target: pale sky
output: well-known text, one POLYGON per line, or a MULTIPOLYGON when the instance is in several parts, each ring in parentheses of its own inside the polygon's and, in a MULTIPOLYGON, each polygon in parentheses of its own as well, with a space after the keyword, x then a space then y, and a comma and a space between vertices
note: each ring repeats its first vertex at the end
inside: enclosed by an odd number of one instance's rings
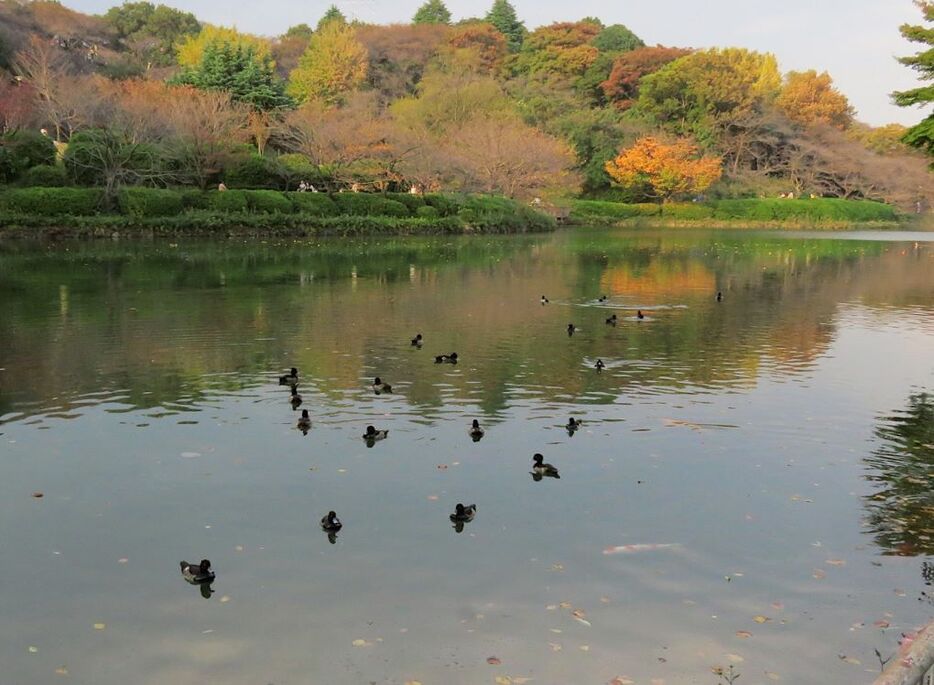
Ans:
MULTIPOLYGON (((638 0, 631 2, 511 0, 528 29, 556 21, 570 21, 593 15, 607 24, 624 23, 648 44, 690 47, 737 46, 775 53, 783 71, 813 69, 828 71, 858 111, 858 119, 874 125, 896 122, 913 125, 929 113, 922 109, 902 109, 890 104, 888 92, 915 87, 919 82, 912 71, 896 62, 894 57, 917 52, 921 46, 902 40, 897 28, 903 23, 921 24, 921 11, 909 0, 706 0, 638 0)), ((263 0, 259 3, 230 0, 169 0, 164 3, 192 12, 202 20, 265 35, 277 35, 298 22, 314 25, 333 0, 263 0)), ((423 0, 336 0, 335 4, 349 17, 373 23, 408 22, 423 0)), ((493 0, 444 0, 456 19, 485 14, 493 0)), ((65 0, 65 4, 84 12, 99 13, 118 2, 111 0, 65 0)))

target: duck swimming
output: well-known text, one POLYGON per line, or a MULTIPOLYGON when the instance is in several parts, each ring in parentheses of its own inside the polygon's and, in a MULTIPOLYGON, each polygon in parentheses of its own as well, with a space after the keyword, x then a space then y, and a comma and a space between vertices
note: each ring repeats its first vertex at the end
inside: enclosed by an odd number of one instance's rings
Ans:
POLYGON ((293 386, 298 384, 298 370, 294 367, 290 369, 290 373, 279 377, 279 385, 291 385, 293 386))
POLYGON ((602 371, 605 367, 605 363, 601 360, 603 359, 598 359, 596 363, 595 364, 595 368, 598 372, 602 371))
POLYGON ((302 396, 297 392, 296 386, 292 386, 291 389, 290 403, 293 409, 296 409, 302 404, 303 400, 302 396))
POLYGON ((533 457, 532 474, 541 477, 551 477, 557 479, 561 479, 557 468, 548 463, 543 463, 543 455, 537 452, 533 457))
POLYGON ((455 511, 449 517, 452 522, 469 522, 473 520, 477 509, 476 504, 466 505, 459 503, 456 506, 455 511))
POLYGON ((341 530, 342 526, 342 522, 338 518, 334 511, 329 511, 327 515, 322 518, 320 524, 322 529, 330 533, 335 533, 341 530))
POLYGON ((641 310, 637 310, 637 319, 642 320, 645 318, 645 317, 641 310))
POLYGON ((377 395, 383 392, 392 394, 392 386, 388 384, 382 382, 380 377, 375 377, 372 388, 377 395))
POLYGON ((307 434, 308 430, 310 430, 312 426, 312 422, 310 418, 308 410, 302 410, 302 413, 296 425, 296 427, 304 433, 307 434))
POLYGON ((422 334, 418 333, 411 341, 411 346, 421 347, 423 343, 423 338, 422 334))
POLYGON ((200 584, 213 582, 215 578, 215 574, 211 567, 211 562, 205 558, 197 566, 185 561, 180 561, 180 569, 185 580, 191 584, 200 584))
POLYGON ((570 417, 566 427, 567 432, 571 435, 581 427, 582 423, 581 421, 577 420, 573 417, 570 417))
POLYGON ((573 335, 577 329, 575 327, 573 323, 569 323, 567 327, 567 332, 569 337, 573 335))
POLYGON ((468 432, 471 438, 473 438, 475 442, 484 436, 485 432, 483 428, 479 424, 478 420, 474 419, 470 428, 468 432))
POLYGON ((718 302, 722 301, 723 297, 722 292, 720 291, 718 291, 716 298, 716 299, 718 302))
POLYGON ((602 294, 598 300, 600 303, 608 301, 608 296, 602 294))
POLYGON ((435 363, 446 363, 457 364, 458 360, 458 356, 456 352, 453 352, 447 355, 439 355, 435 357, 435 363))
POLYGON ((614 314, 607 318, 606 320, 606 324, 613 325, 615 326, 617 323, 617 316, 618 315, 614 314))
POLYGON ((385 439, 388 435, 388 429, 384 430, 376 430, 373 425, 368 425, 365 432, 361 437, 368 442, 373 442, 385 439))
POLYGON ((541 304, 544 305, 549 303, 548 297, 547 299, 544 294, 541 297, 541 304))

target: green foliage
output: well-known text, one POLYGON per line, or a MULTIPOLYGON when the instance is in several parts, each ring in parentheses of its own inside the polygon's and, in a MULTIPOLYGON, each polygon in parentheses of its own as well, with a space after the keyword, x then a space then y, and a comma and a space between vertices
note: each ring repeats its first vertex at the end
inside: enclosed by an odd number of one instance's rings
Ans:
POLYGON ((414 214, 417 209, 425 205, 425 199, 420 195, 408 193, 385 193, 383 197, 399 202, 407 207, 410 213, 414 214))
POLYGON ((437 210, 440 216, 446 217, 456 216, 459 207, 458 203, 454 197, 446 195, 445 194, 426 194, 422 196, 427 205, 437 210))
POLYGON ((71 138, 63 158, 63 163, 69 177, 77 184, 113 187, 120 184, 132 184, 147 181, 158 174, 158 169, 172 157, 164 149, 152 144, 131 142, 109 129, 87 129, 74 134, 71 138))
POLYGON ((298 38, 306 40, 310 39, 314 32, 314 31, 307 23, 301 23, 290 27, 283 35, 283 38, 298 38))
POLYGON ((332 22, 336 22, 342 24, 346 24, 347 22, 346 18, 336 5, 330 5, 317 24, 316 30, 320 31, 323 27, 332 22))
POLYGON ((21 178, 22 185, 29 187, 61 187, 67 185, 67 176, 63 167, 55 165, 37 165, 27 169, 21 178))
POLYGON ((209 193, 210 199, 210 208, 218 211, 228 213, 247 212, 249 208, 246 192, 241 190, 228 190, 226 191, 216 191, 209 193))
POLYGON ((618 53, 633 50, 640 47, 644 47, 644 42, 640 38, 624 25, 620 24, 615 24, 606 27, 592 40, 591 44, 602 52, 607 52, 618 53))
POLYGON ((596 224, 601 223, 612 223, 616 221, 642 216, 659 216, 660 208, 658 204, 627 204, 616 202, 589 200, 577 200, 572 204, 571 219, 578 223, 596 224))
POLYGON ((129 187, 121 189, 118 198, 118 205, 121 213, 137 218, 159 216, 175 216, 183 211, 183 201, 181 193, 171 190, 141 187, 129 187))
POLYGON ((199 210, 208 210, 212 207, 214 194, 195 189, 187 189, 178 191, 184 211, 199 210))
POLYGON ((419 7, 414 16, 412 22, 414 24, 451 24, 451 14, 442 0, 426 0, 426 2, 419 7))
POLYGON ((50 165, 55 163, 56 153, 55 146, 51 139, 38 132, 22 130, 14 130, 3 135, 0 139, 0 182, 11 182, 18 178, 29 168, 40 165, 50 165))
POLYGON ((399 201, 387 199, 380 195, 364 193, 338 193, 331 196, 341 214, 362 216, 379 215, 401 217, 411 216, 408 208, 399 201))
POLYGON ((244 192, 246 196, 249 210, 258 213, 270 213, 285 214, 292 213, 294 208, 293 204, 283 193, 272 190, 250 190, 244 192))
POLYGON ((422 218, 430 219, 440 217, 439 211, 433 206, 423 205, 424 206, 417 207, 415 211, 415 216, 422 218))
POLYGON ((200 63, 184 70, 170 80, 171 84, 188 85, 205 90, 219 90, 229 92, 232 99, 249 105, 258 110, 272 110, 291 106, 292 101, 285 93, 285 84, 277 74, 270 57, 266 54, 258 55, 252 45, 239 43, 235 45, 228 42, 212 42, 205 47, 200 63))
POLYGON ((277 162, 273 159, 256 154, 236 159, 226 170, 224 181, 229 188, 279 188, 281 184, 281 171, 277 162))
POLYGON ((499 196, 479 195, 471 195, 461 198, 458 214, 472 230, 483 232, 504 233, 553 230, 557 225, 554 218, 511 199, 499 196))
POLYGON ((336 216, 338 213, 338 208, 332 199, 324 193, 298 192, 286 193, 289 199, 293 205, 294 211, 305 215, 325 217, 328 216, 336 216))
POLYGON ((115 30, 119 39, 133 48, 138 45, 141 56, 148 61, 161 66, 171 65, 174 59, 173 45, 186 36, 197 34, 202 27, 193 14, 162 5, 156 6, 149 2, 125 2, 122 6, 110 8, 104 16, 105 21, 115 30))
MULTIPOLYGON (((925 81, 934 81, 934 2, 926 1, 918 3, 925 21, 932 26, 910 25, 906 24, 900 27, 901 35, 908 40, 927 47, 912 56, 900 58, 900 62, 918 72, 918 77, 925 81)), ((934 158, 934 113, 930 115, 908 131, 903 139, 906 144, 924 151, 934 158)), ((892 97, 896 104, 904 107, 920 105, 924 106, 934 103, 934 83, 917 88, 893 93, 892 97)))
POLYGON ((103 195, 101 189, 91 188, 21 188, 8 190, 0 196, 0 207, 8 211, 29 215, 44 217, 71 216, 86 216, 96 214, 101 206, 103 195))
POLYGON ((523 23, 518 18, 514 7, 506 0, 496 0, 483 20, 491 24, 506 37, 510 52, 517 53, 522 46, 527 32, 523 23))

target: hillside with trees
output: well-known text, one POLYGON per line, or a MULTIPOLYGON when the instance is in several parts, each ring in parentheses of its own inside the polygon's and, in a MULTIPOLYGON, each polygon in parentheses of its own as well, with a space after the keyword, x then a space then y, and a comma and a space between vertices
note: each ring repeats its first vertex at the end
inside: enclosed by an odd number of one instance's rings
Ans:
MULTIPOLYGON (((525 200, 576 196, 630 202, 653 202, 682 198, 822 197, 884 201, 909 211, 930 207, 934 197, 929 166, 932 153, 931 115, 911 130, 895 125, 874 128, 861 123, 829 74, 815 71, 783 72, 773 55, 735 47, 704 49, 656 45, 620 24, 608 25, 593 17, 529 29, 507 0, 495 0, 484 16, 455 21, 443 0, 427 0, 407 24, 373 25, 348 20, 336 7, 271 39, 201 22, 192 14, 149 2, 127 2, 98 16, 83 15, 53 1, 0 1, 0 182, 23 185, 97 184, 111 196, 127 185, 292 189, 303 181, 323 190, 358 189, 375 192, 419 190, 498 194, 525 200)), ((934 4, 920 1, 923 26, 901 26, 904 36, 930 46, 934 4)), ((894 96, 901 105, 923 105, 932 100, 931 85, 894 96)), ((901 61, 931 79, 931 49, 901 61)))

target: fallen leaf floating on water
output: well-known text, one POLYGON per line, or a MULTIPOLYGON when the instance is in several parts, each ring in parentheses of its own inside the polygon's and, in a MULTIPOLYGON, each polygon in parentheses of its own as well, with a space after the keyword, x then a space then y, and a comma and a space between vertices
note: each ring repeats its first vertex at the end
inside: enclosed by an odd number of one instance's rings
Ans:
POLYGON ((650 680, 650 684, 653 685, 665 685, 665 680, 661 678, 654 678, 650 680))
POLYGON ((740 655, 733 653, 729 653, 725 655, 728 660, 733 663, 740 663, 744 662, 744 658, 740 655))
POLYGON ((421 685, 423 684, 419 681, 412 680, 410 681, 405 681, 404 685, 421 685))
POLYGON ((750 638, 752 637, 752 633, 748 631, 744 630, 739 630, 737 631, 736 632, 736 636, 743 639, 750 638))
POLYGON ((60 675, 64 676, 69 674, 69 673, 68 669, 64 666, 62 666, 54 670, 57 675, 60 675))
POLYGON ((500 659, 494 656, 493 656, 486 658, 486 662, 491 665, 499 665, 502 663, 500 659))
POLYGON ((906 596, 906 592, 902 589, 897 588, 893 590, 897 597, 904 597, 906 596))
POLYGON ((778 681, 782 679, 781 678, 780 675, 774 672, 765 671, 765 674, 767 678, 774 681, 778 681))
POLYGON ((570 609, 572 605, 571 604, 570 602, 564 601, 559 604, 560 608, 565 609, 570 609))
POLYGON ((861 662, 856 658, 844 655, 840 654, 842 655, 838 655, 839 659, 847 663, 854 665, 861 665, 861 662))
POLYGON ((838 566, 838 567, 846 565, 846 561, 842 559, 828 559, 825 563, 832 566, 838 566))
POLYGON ((94 629, 97 630, 103 630, 106 628, 106 624, 102 622, 98 622, 93 625, 94 629))
POLYGON ((29 646, 28 648, 28 652, 32 654, 35 654, 39 652, 39 651, 38 647, 33 646, 29 646))
POLYGON ((512 685, 513 681, 509 676, 497 676, 495 679, 495 683, 498 685, 512 685))
POLYGON ((372 643, 362 639, 356 639, 351 643, 355 647, 361 647, 370 646, 373 644, 372 643))
POLYGON ((884 629, 889 627, 891 623, 887 620, 881 619, 876 621, 875 621, 873 625, 878 628, 880 628, 884 629))
POLYGON ((591 651, 590 650, 590 646, 588 645, 580 645, 579 647, 580 651, 587 652, 591 651))
POLYGON ((753 621, 759 624, 763 624, 772 620, 770 618, 763 615, 757 615, 753 617, 753 621))
POLYGON ((561 644, 557 643, 549 642, 548 644, 551 651, 553 652, 557 652, 562 650, 563 648, 561 644))
POLYGON ((826 572, 820 569, 815 569, 812 574, 812 577, 819 580, 824 579, 826 576, 826 572))
POLYGON ((681 545, 677 543, 656 543, 652 544, 630 544, 618 546, 611 546, 604 548, 603 555, 610 555, 624 553, 646 552, 666 549, 670 550, 680 548, 681 545))
POLYGON ((624 676, 617 676, 609 682, 608 685, 635 685, 635 681, 628 677, 624 676))

